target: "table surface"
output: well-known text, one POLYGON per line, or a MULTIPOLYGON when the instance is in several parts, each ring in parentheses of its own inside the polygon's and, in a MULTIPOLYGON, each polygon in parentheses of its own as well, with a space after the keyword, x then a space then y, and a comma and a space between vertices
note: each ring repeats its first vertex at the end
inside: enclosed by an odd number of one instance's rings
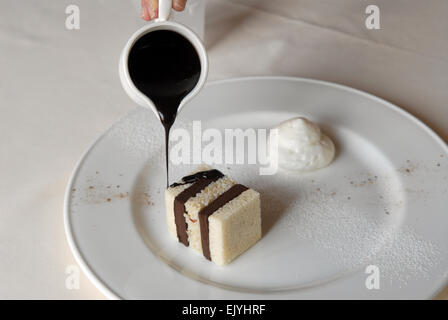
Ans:
MULTIPOLYGON (((146 23, 140 19, 137 0, 60 0, 23 1, 7 0, 0 2, 0 109, 0 284, 0 299, 103 299, 102 294, 81 274, 79 288, 66 289, 67 268, 77 265, 65 239, 62 212, 64 190, 75 164, 85 149, 106 129, 135 106, 126 95, 120 85, 117 69, 118 56, 124 44, 133 32, 146 23), (81 11, 81 29, 73 31, 65 29, 65 9, 70 4, 77 4, 81 11)), ((365 26, 367 1, 351 0, 207 0, 205 42, 210 58, 209 80, 256 75, 276 75, 306 77, 336 82, 369 92, 397 104, 418 117, 435 130, 444 140, 448 142, 448 19, 448 0, 375 0, 381 11, 381 30, 368 30, 365 26)), ((448 299, 448 289, 437 298, 448 299)))

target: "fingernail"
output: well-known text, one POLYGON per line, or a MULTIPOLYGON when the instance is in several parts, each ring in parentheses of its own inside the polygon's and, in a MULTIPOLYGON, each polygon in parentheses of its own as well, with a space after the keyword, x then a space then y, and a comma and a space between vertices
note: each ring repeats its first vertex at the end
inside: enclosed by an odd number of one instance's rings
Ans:
POLYGON ((147 9, 144 5, 142 8, 142 13, 141 15, 142 19, 146 20, 147 22, 150 19, 147 9))
POLYGON ((174 0, 173 3, 173 9, 177 11, 182 11, 184 9, 185 5, 185 1, 179 0, 174 0))
POLYGON ((151 19, 156 19, 158 15, 158 5, 157 7, 158 2, 153 0, 152 0, 147 4, 147 8, 151 19))
POLYGON ((151 11, 150 16, 151 20, 154 19, 156 19, 158 16, 157 12, 153 11, 151 11))

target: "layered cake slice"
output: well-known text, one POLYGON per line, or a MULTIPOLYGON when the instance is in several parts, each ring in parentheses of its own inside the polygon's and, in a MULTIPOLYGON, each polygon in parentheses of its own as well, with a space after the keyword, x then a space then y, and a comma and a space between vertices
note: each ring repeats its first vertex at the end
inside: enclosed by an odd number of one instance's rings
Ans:
POLYGON ((218 265, 226 265, 257 242, 261 237, 260 193, 235 182, 217 170, 203 166, 191 175, 183 177, 179 182, 171 185, 166 191, 166 215, 169 232, 186 246, 190 247, 218 265))

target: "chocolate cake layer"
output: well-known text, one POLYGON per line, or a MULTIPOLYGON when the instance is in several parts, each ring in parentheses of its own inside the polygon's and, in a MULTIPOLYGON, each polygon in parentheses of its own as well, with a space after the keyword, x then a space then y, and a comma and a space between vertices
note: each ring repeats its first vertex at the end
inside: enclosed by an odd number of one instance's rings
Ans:
POLYGON ((200 230, 201 234, 201 239, 203 254, 208 260, 211 260, 210 248, 209 237, 209 224, 208 220, 209 216, 229 202, 237 197, 242 193, 249 189, 245 186, 240 184, 236 184, 213 201, 207 206, 202 209, 199 213, 200 230))

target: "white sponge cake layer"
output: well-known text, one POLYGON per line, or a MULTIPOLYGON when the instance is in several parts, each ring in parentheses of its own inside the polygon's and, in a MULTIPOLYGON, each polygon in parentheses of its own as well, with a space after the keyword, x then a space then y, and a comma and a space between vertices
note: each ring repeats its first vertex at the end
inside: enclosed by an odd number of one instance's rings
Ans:
POLYGON ((260 195, 259 193, 251 189, 245 191, 236 198, 229 202, 209 216, 209 234, 210 252, 212 261, 219 265, 224 265, 229 263, 256 243, 261 237, 260 195))
POLYGON ((189 242, 189 246, 196 251, 202 254, 202 248, 200 228, 199 217, 198 218, 199 211, 208 205, 217 198, 223 193, 232 187, 236 183, 226 176, 212 183, 194 197, 190 198, 185 204, 186 211, 185 216, 188 226, 187 231, 189 242))

